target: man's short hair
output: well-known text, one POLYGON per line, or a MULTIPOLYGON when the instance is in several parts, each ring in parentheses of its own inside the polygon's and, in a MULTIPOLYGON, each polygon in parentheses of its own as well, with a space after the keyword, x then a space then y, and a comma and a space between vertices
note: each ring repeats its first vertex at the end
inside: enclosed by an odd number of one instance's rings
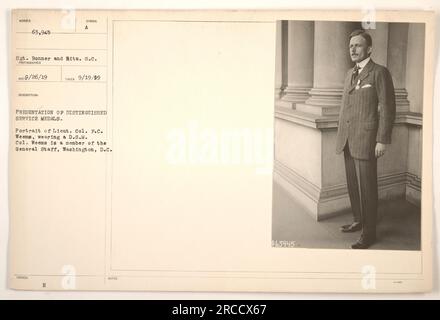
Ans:
POLYGON ((355 30, 350 34, 349 39, 353 38, 352 37, 360 35, 360 36, 366 40, 367 46, 371 47, 372 45, 372 39, 370 35, 366 31, 362 29, 357 29, 359 30, 355 30))

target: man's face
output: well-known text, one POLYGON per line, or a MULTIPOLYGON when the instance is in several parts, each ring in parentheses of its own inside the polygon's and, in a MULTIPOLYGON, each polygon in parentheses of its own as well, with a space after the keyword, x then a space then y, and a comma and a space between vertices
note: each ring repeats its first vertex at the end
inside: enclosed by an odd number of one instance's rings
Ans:
POLYGON ((360 35, 356 35, 358 36, 355 36, 350 39, 349 50, 350 56, 353 62, 357 63, 362 61, 368 57, 371 52, 372 48, 368 46, 367 45, 367 41, 360 35))

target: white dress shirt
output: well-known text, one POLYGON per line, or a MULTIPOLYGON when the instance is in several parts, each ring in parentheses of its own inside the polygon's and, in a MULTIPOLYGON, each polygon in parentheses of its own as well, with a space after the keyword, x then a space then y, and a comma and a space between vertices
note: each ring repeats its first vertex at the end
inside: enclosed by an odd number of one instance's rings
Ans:
POLYGON ((370 57, 367 57, 367 58, 358 63, 357 62, 358 69, 359 67, 358 71, 358 74, 360 74, 367 63, 370 61, 370 57))

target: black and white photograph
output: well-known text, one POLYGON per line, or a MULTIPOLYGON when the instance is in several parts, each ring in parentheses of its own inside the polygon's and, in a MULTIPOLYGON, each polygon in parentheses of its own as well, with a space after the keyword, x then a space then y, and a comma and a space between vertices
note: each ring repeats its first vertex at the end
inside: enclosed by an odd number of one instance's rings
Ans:
POLYGON ((421 23, 320 21, 277 21, 275 91, 273 203, 272 220, 272 247, 368 250, 421 250, 421 204, 423 91, 425 47, 425 25, 421 23))

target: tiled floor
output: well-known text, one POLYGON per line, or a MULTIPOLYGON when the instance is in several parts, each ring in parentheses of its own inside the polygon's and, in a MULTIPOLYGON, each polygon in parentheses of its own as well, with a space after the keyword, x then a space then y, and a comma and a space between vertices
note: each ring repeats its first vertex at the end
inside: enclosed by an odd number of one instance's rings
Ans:
MULTIPOLYGON (((353 219, 350 213, 341 215, 318 222, 297 203, 289 195, 282 187, 274 182, 273 194, 272 239, 280 241, 287 240, 294 241, 296 247, 309 248, 338 249, 349 249, 352 243, 356 242, 360 235, 360 232, 350 233, 343 233, 339 231, 340 226, 346 224, 351 223, 353 219)), ((378 241, 369 249, 406 250, 420 250, 421 223, 420 214, 420 208, 411 204, 403 199, 398 200, 380 201, 379 205, 378 218, 377 235, 378 241)))

